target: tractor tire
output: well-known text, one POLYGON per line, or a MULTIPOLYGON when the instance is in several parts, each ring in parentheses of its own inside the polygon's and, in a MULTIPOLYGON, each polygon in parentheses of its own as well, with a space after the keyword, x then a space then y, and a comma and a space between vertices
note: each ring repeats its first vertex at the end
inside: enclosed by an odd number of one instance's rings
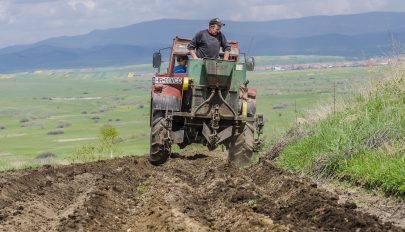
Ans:
POLYGON ((245 125, 237 130, 231 140, 228 152, 228 157, 229 161, 237 166, 242 167, 249 165, 253 155, 254 145, 254 130, 252 124, 246 123, 245 125))
POLYGON ((150 151, 149 162, 154 165, 160 165, 166 162, 168 158, 170 155, 170 147, 165 146, 164 144, 160 144, 159 141, 162 136, 168 131, 163 127, 164 119, 164 112, 159 110, 155 110, 154 112, 153 110, 153 115, 151 123, 150 142, 150 151))

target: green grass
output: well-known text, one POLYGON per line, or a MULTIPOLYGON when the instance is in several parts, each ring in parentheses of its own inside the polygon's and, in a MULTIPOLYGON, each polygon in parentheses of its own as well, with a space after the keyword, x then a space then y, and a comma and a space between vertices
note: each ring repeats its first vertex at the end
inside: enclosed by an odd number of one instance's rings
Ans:
POLYGON ((0 79, 0 124, 7 128, 0 131, 0 154, 7 152, 8 156, 3 156, 5 162, 12 168, 19 166, 18 162, 32 161, 41 151, 51 151, 57 155, 57 159, 63 162, 73 152, 75 148, 96 141, 101 127, 106 124, 110 124, 117 128, 124 142, 120 143, 118 147, 132 155, 134 150, 138 154, 147 152, 147 146, 148 136, 146 130, 149 120, 149 100, 150 76, 136 76, 132 78, 127 78, 128 70, 106 70, 102 69, 96 71, 92 70, 84 71, 80 70, 66 71, 47 71, 17 74, 14 78, 6 79, 0 79), (66 133, 59 135, 46 135, 51 130, 55 130, 60 122, 69 123, 69 127, 61 128, 66 133), (22 119, 29 119, 25 126, 19 121, 22 119), (100 118, 97 120, 91 120, 96 116, 100 118))
POLYGON ((362 85, 371 79, 379 79, 386 70, 379 68, 337 68, 333 69, 306 70, 277 72, 267 71, 258 71, 253 73, 249 76, 250 84, 258 89, 259 96, 257 101, 258 107, 258 112, 263 113, 267 121, 265 128, 265 135, 270 143, 279 138, 282 134, 296 123, 296 120, 308 115, 309 111, 322 103, 333 104, 333 98, 334 86, 336 86, 336 96, 343 97, 358 92, 358 87, 362 85), (272 109, 276 104, 285 104, 288 106, 283 109, 272 109))
MULTIPOLYGON (((124 67, 71 70, 41 70, 34 72, 13 74, 0 76, 0 125, 7 128, 0 131, 0 169, 17 168, 33 164, 37 155, 45 151, 49 151, 57 155, 52 162, 59 163, 71 162, 76 150, 84 146, 98 146, 100 134, 100 128, 107 124, 115 126, 122 141, 116 145, 114 156, 127 155, 140 155, 148 153, 149 147, 149 109, 151 78, 153 70, 150 64, 124 67), (48 131, 59 129, 64 130, 64 134, 54 135, 47 135, 48 131), (64 128, 56 128, 61 123, 71 125, 64 128), (128 77, 128 72, 135 72, 135 77, 128 77), (21 123, 20 119, 30 119, 25 123, 21 123), (94 117, 100 117, 93 121, 94 117)), ((267 144, 274 142, 281 135, 294 124, 296 120, 308 115, 308 110, 317 106, 320 101, 332 102, 333 86, 336 82, 338 96, 344 96, 355 92, 356 88, 350 86, 358 86, 364 83, 369 79, 379 77, 382 70, 378 68, 337 68, 335 69, 288 71, 279 72, 269 71, 258 71, 249 73, 250 86, 258 88, 258 112, 264 114, 266 121, 264 133, 267 144), (285 109, 272 109, 276 104, 287 104, 285 109)))
POLYGON ((256 65, 261 66, 280 65, 293 64, 314 63, 329 62, 344 61, 345 59, 344 57, 334 56, 327 56, 307 55, 288 55, 284 56, 257 56, 255 57, 255 61, 256 65))
POLYGON ((371 84, 367 90, 339 103, 340 111, 335 114, 331 114, 326 118, 312 124, 305 125, 305 129, 314 132, 308 137, 296 140, 289 144, 278 158, 277 163, 282 166, 298 172, 305 172, 311 175, 324 176, 331 176, 350 180, 371 188, 380 188, 387 193, 399 196, 405 196, 405 73, 403 69, 399 72, 395 72, 391 78, 371 84))

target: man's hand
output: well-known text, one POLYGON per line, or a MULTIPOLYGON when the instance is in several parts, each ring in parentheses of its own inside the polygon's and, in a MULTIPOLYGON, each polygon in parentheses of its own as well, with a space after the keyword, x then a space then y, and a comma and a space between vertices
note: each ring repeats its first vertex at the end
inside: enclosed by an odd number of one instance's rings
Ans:
POLYGON ((229 51, 225 51, 224 54, 224 60, 229 60, 229 53, 230 55, 229 51))
POLYGON ((191 55, 193 59, 199 59, 196 54, 196 51, 194 50, 189 50, 191 55))

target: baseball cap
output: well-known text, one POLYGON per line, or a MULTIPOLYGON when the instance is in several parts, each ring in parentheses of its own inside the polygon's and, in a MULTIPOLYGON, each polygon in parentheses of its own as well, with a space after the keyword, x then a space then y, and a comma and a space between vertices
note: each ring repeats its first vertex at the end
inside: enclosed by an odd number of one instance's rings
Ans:
POLYGON ((221 26, 225 26, 224 22, 223 24, 222 21, 218 18, 213 18, 215 19, 211 19, 209 22, 209 25, 214 25, 215 24, 221 26))

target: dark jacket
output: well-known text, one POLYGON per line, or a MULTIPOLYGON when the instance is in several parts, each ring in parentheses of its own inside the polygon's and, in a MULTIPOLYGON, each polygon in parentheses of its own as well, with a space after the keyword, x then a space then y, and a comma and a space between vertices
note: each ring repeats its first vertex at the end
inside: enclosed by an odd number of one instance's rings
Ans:
POLYGON ((218 58, 219 56, 220 47, 222 47, 224 51, 228 51, 232 50, 226 39, 223 33, 220 32, 216 35, 211 35, 208 31, 207 29, 201 31, 196 34, 188 45, 188 50, 192 50, 196 49, 196 53, 199 58, 218 58))

